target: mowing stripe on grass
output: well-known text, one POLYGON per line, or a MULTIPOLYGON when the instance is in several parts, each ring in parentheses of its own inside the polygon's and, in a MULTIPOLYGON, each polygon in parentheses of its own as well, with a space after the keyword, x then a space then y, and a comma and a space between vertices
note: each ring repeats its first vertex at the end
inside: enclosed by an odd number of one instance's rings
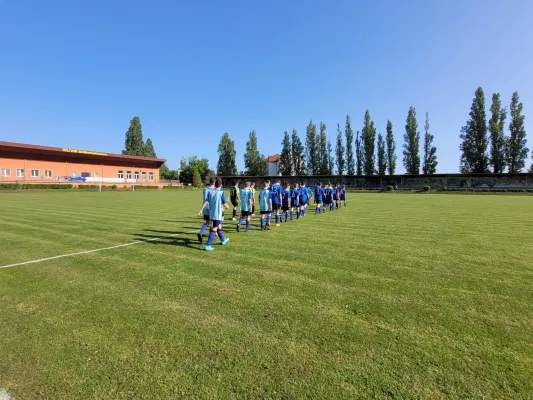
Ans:
MULTIPOLYGON (((39 259, 23 262, 8 265, 0 266, 0 269, 8 268, 31 264, 57 259, 87 254, 108 250, 130 246, 144 243, 162 239, 176 237, 182 235, 183 233, 178 234, 174 234, 170 235, 151 238, 123 244, 117 245, 96 249, 66 254, 55 256, 39 259)), ((196 232, 197 230, 186 232, 183 234, 188 234, 196 232)))

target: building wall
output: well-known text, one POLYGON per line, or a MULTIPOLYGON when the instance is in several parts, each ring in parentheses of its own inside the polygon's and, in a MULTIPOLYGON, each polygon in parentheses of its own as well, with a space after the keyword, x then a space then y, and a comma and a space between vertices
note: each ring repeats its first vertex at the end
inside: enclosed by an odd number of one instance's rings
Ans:
POLYGON ((131 172, 131 179, 135 179, 135 174, 138 174, 137 183, 154 183, 159 181, 159 169, 155 168, 140 168, 133 166, 129 167, 106 165, 102 165, 62 162, 14 159, 6 158, 0 158, 0 181, 47 181, 54 182, 63 180, 67 177, 80 177, 86 174, 93 178, 111 178, 120 179, 119 171, 122 171, 122 178, 126 184, 128 177, 128 172, 131 172), (24 176, 17 176, 17 170, 21 170, 25 171, 24 176), (38 176, 33 176, 37 173, 32 173, 33 170, 38 171, 38 176), (45 171, 50 171, 48 177, 45 171), (150 173, 154 174, 151 180, 150 173), (6 177, 6 172, 11 173, 6 177))
POLYGON ((268 175, 270 176, 274 176, 278 175, 279 169, 279 161, 275 162, 269 162, 268 165, 268 175))

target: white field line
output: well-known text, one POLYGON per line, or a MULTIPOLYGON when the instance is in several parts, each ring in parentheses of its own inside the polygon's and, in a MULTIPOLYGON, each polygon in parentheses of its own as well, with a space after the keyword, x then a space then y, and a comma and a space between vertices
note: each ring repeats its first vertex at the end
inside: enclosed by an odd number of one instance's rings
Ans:
POLYGON ((107 247, 84 251, 66 254, 55 256, 39 259, 17 263, 8 265, 0 266, 0 269, 9 268, 25 265, 32 264, 63 258, 93 253, 108 250, 131 246, 144 243, 162 239, 175 237, 179 236, 183 234, 188 234, 196 232, 196 230, 183 233, 175 234, 147 239, 140 240, 133 242, 117 245, 107 247))

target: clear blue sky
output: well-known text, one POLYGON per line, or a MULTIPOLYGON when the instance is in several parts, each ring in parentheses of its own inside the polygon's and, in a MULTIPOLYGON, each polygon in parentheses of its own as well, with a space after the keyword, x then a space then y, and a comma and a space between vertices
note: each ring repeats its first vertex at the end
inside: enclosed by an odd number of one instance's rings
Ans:
POLYGON ((400 167, 405 120, 410 106, 416 107, 422 132, 425 112, 429 113, 439 160, 438 172, 454 172, 458 170, 460 128, 466 121, 475 89, 481 85, 485 89, 488 110, 492 92, 500 92, 505 104, 509 104, 512 92, 518 90, 525 109, 529 148, 533 148, 533 132, 529 117, 533 112, 533 2, 529 0, 498 2, 480 0, 416 1, 243 1, 102 1, 0 1, 0 140, 113 152, 121 152, 129 121, 135 114, 141 118, 144 136, 153 140, 158 156, 168 159, 169 167, 176 168, 180 158, 195 155, 209 158, 211 168, 216 169, 218 141, 226 130, 236 142, 238 167, 243 170, 243 153, 248 132, 254 128, 258 135, 260 151, 267 156, 280 151, 283 131, 297 128, 303 141, 308 120, 326 122, 332 142, 339 122, 343 128, 346 113, 351 114, 354 130, 361 130, 365 109, 369 109, 379 131, 384 133, 387 119, 393 121, 400 167))

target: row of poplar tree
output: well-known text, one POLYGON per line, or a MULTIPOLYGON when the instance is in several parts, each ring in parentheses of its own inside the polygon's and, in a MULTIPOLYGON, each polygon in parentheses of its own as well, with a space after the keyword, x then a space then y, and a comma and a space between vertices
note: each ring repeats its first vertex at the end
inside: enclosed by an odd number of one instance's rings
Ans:
MULTIPOLYGON (((460 137, 462 141, 460 145, 461 154, 460 163, 460 172, 465 173, 484 173, 488 172, 497 173, 519 173, 524 169, 528 154, 526 135, 524 124, 523 105, 519 100, 518 92, 513 93, 509 110, 510 118, 509 135, 505 135, 505 122, 507 118, 507 109, 501 105, 500 93, 492 94, 491 117, 488 124, 486 118, 484 90, 480 86, 476 91, 472 104, 469 119, 461 131, 460 137)), ((533 173, 533 163, 529 171, 533 173)))
MULTIPOLYGON (((366 110, 361 132, 357 131, 354 138, 350 115, 346 116, 344 132, 337 123, 336 147, 334 151, 326 131, 326 124, 320 123, 318 133, 316 124, 311 120, 306 129, 305 144, 300 138, 295 128, 290 135, 288 131, 284 132, 279 170, 280 175, 376 175, 394 174, 396 170, 396 145, 391 120, 387 121, 385 138, 380 132, 376 137, 376 128, 368 110, 366 110)), ((437 165, 436 148, 433 144, 434 136, 430 133, 429 118, 426 112, 424 144, 424 157, 421 161, 419 150, 420 135, 415 108, 411 107, 408 113, 405 129, 403 151, 403 164, 408 174, 419 174, 421 165, 424 174, 435 174, 437 165)), ((267 174, 267 162, 263 154, 258 151, 256 132, 251 131, 246 146, 244 175, 261 176, 267 174)), ((235 144, 226 131, 222 137, 218 148, 219 158, 217 169, 218 174, 229 176, 237 175, 235 144)))

